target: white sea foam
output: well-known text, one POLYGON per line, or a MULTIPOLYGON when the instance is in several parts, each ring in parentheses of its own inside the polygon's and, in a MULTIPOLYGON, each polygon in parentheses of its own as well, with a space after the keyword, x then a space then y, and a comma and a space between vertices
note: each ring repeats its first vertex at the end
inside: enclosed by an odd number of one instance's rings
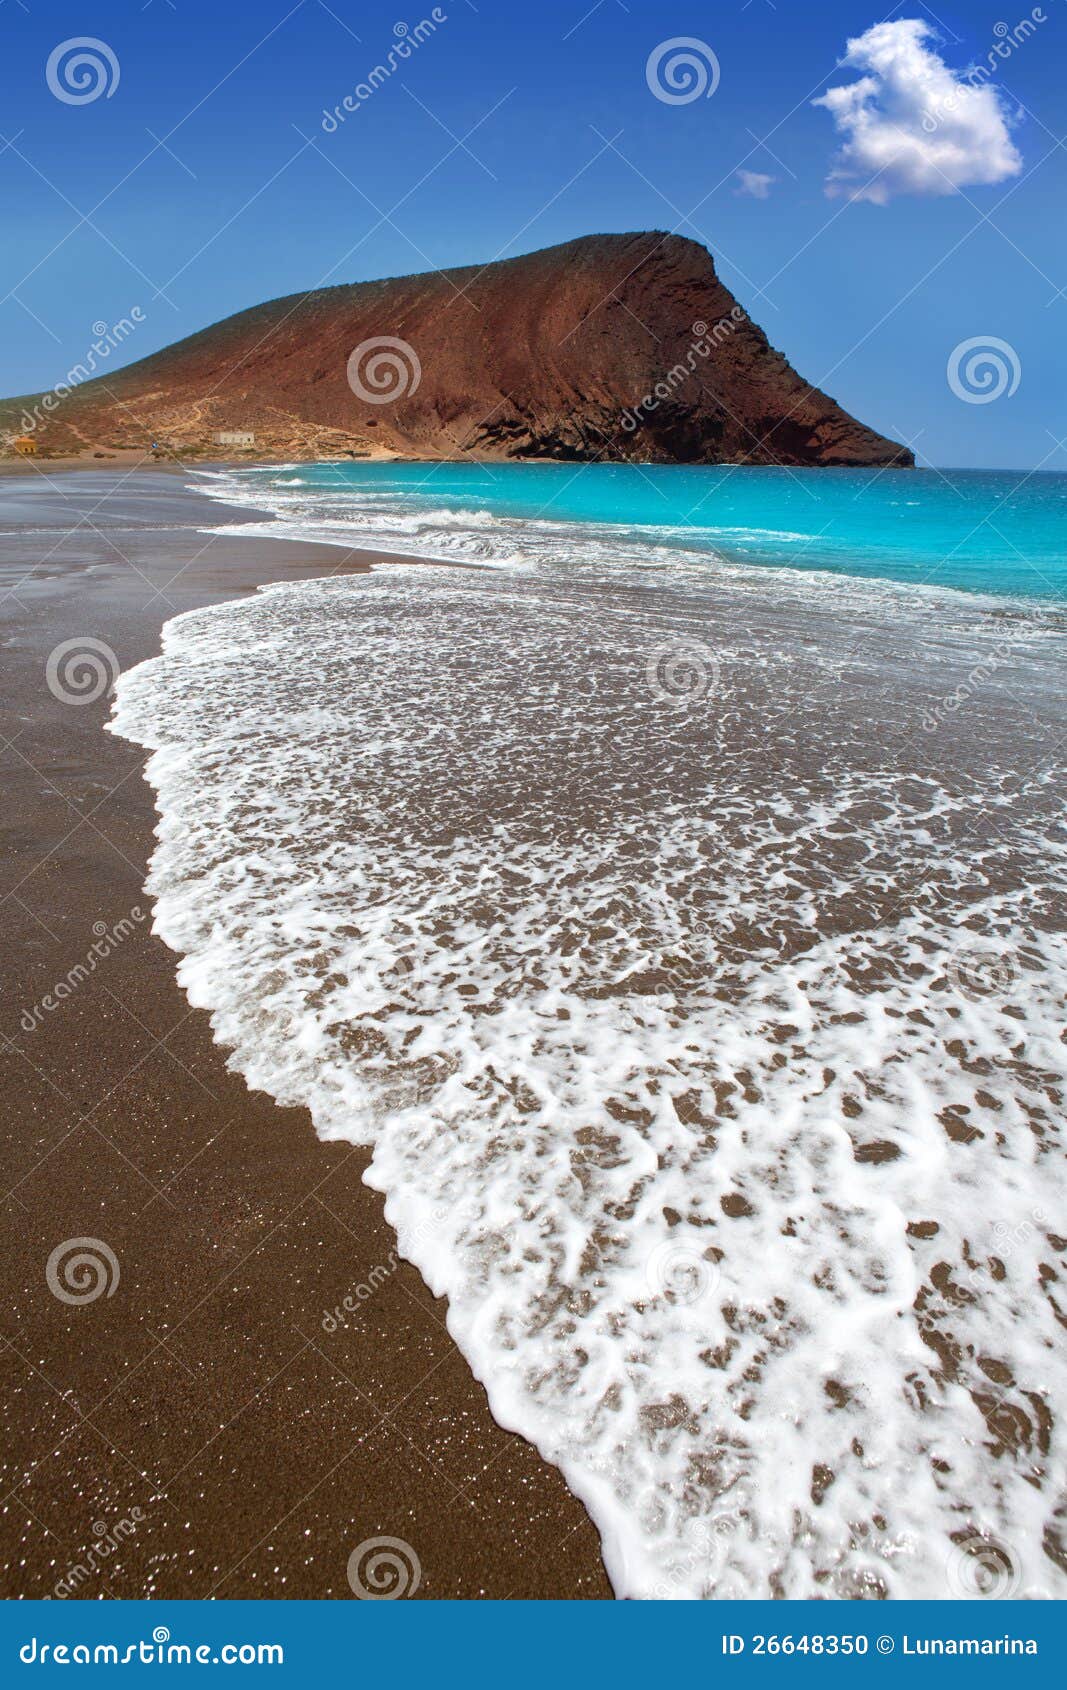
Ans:
POLYGON ((626 1596, 962 1596, 973 1548, 995 1543, 1005 1594, 1067 1595, 1053 1518, 1062 1498, 1064 1167, 1062 1151, 1065 841, 1062 805, 1044 764, 1058 707, 1048 648, 1022 623, 1011 660, 929 730, 922 722, 1004 630, 968 605, 924 634, 920 599, 858 598, 854 614, 730 574, 595 566, 572 560, 566 575, 543 560, 524 572, 391 568, 368 577, 285 585, 168 623, 163 654, 120 679, 114 729, 147 747, 162 818, 149 886, 183 986, 251 1085, 311 1109, 319 1135, 366 1144, 402 1250, 449 1305, 449 1326, 502 1423, 525 1434, 564 1474, 597 1521, 614 1590, 626 1596), (687 652, 689 701, 665 692, 687 652))

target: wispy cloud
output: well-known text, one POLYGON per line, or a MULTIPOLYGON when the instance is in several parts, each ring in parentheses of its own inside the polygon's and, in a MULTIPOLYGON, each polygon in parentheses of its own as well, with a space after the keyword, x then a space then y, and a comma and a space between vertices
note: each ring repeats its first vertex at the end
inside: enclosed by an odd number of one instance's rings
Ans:
POLYGON ((769 197, 771 186, 777 180, 774 175, 744 169, 737 170, 738 188, 734 191, 740 195, 752 197, 764 201, 769 197))

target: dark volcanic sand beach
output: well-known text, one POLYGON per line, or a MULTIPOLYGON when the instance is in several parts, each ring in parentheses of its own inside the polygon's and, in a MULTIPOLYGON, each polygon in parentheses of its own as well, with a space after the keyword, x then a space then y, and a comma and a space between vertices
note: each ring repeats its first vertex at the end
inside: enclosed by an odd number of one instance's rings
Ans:
POLYGON ((1 890, 5 965, 0 996, 4 1130, 3 1372, 8 1416, 3 1455, 3 1594, 23 1598, 73 1593, 81 1597, 349 1597, 349 1553, 372 1537, 400 1538, 419 1558, 421 1597, 609 1597, 593 1527, 558 1475, 522 1440, 500 1429, 445 1327, 445 1309, 394 1251, 380 1196, 360 1183, 366 1152, 316 1141, 308 1115, 247 1091, 175 984, 175 956, 152 936, 142 886, 156 818, 140 749, 103 731, 110 702, 62 703, 47 688, 46 660, 60 642, 86 637, 107 643, 123 670, 158 651, 161 623, 181 611, 247 593, 263 582, 367 567, 374 557, 316 546, 206 536, 196 528, 244 517, 190 493, 172 473, 101 470, 70 476, 35 469, 0 484, 0 627, 4 672, 4 841, 1 890), (105 1241, 120 1266, 112 1294, 75 1306, 51 1294, 45 1268, 55 1246, 80 1237, 105 1241), (33 1010, 122 922, 121 938, 54 1008, 33 1010), (322 1323, 347 1295, 357 1311, 330 1333, 322 1323))

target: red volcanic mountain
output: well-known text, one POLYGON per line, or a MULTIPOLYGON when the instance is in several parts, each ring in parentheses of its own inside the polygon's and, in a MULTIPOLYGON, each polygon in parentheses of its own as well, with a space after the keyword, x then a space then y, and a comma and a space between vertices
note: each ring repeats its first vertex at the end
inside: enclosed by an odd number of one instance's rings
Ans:
MULTIPOLYGON (((724 287, 705 248, 677 235, 643 233, 587 237, 529 255, 486 265, 315 290, 248 309, 124 369, 76 385, 33 429, 40 451, 66 451, 163 443, 184 453, 211 455, 215 431, 252 431, 256 455, 310 458, 354 456, 447 457, 866 466, 913 463, 912 452, 863 425, 799 376, 724 287)), ((14 427, 38 396, 5 404, 3 420, 14 427)))

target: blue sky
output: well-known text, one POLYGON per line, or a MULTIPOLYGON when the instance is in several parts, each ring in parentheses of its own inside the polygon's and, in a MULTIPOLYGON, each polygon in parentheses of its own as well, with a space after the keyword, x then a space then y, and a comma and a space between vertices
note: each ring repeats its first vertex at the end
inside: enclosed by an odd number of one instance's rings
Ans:
MULTIPOLYGON (((667 227, 701 240, 713 252, 725 282, 800 371, 871 425, 913 444, 933 464, 1067 469, 1067 406, 1067 149, 1063 146, 1067 5, 1047 0, 1018 45, 1002 31, 1036 15, 1020 1, 882 10, 885 0, 735 0, 730 6, 637 0, 441 0, 442 20, 386 81, 330 134, 321 120, 385 58, 401 27, 432 16, 428 0, 255 0, 144 0, 50 4, 4 0, 0 28, 6 86, 0 171, 5 239, 0 268, 0 390, 10 394, 48 387, 85 353, 95 330, 140 308, 144 319, 125 348, 137 358, 245 306, 297 290, 513 255, 591 232, 667 227), (953 149, 918 153, 881 159, 886 131, 866 116, 850 129, 812 100, 872 74, 868 64, 841 65, 848 38, 911 18, 934 29, 923 45, 953 70, 994 61, 994 85, 960 144, 969 161, 954 184, 953 149), (55 97, 45 73, 49 56, 61 42, 86 35, 106 43, 119 69, 112 93, 79 104, 55 97), (648 58, 661 43, 685 36, 705 45, 719 66, 715 93, 676 104, 657 98, 649 87, 648 58), (988 404, 961 400, 945 373, 955 347, 992 337, 1010 347, 1018 387, 988 404)), ((930 142, 957 142, 958 113, 936 112, 930 142)))

